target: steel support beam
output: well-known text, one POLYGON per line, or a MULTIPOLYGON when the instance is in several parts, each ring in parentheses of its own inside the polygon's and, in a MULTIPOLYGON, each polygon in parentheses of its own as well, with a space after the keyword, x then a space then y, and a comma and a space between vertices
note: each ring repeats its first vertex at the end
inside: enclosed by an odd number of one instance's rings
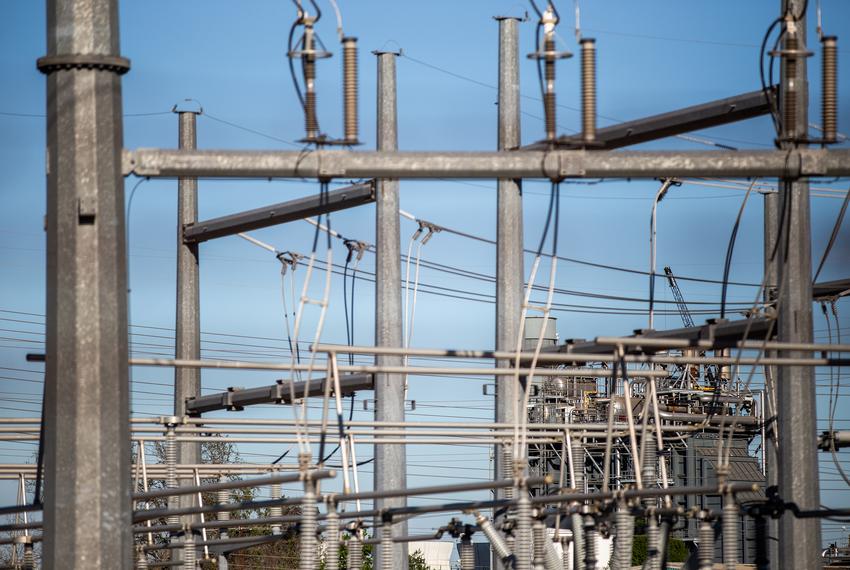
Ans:
MULTIPOLYGON (((773 96, 773 88, 770 96, 760 90, 684 108, 670 112, 621 123, 597 130, 595 141, 599 146, 591 148, 606 149, 615 149, 673 136, 680 134, 727 124, 767 114, 770 110, 769 97, 773 96)), ((554 145, 560 148, 583 148, 585 145, 580 134, 559 137, 554 145)), ((552 144, 544 141, 523 147, 529 150, 540 150, 548 148, 552 144)))
POLYGON ((131 532, 127 290, 123 180, 121 176, 122 120, 121 75, 129 69, 129 62, 119 56, 118 11, 116 0, 47 0, 47 56, 38 60, 38 68, 47 75, 47 198, 46 335, 45 420, 44 567, 70 569, 131 568, 133 542, 131 532))
MULTIPOLYGON (((379 347, 402 347, 402 323, 399 204, 399 180, 383 178, 376 181, 376 262, 375 345, 379 347)), ((377 130, 377 147, 379 151, 397 151, 397 129, 396 52, 376 52, 378 69, 377 130)), ((375 444, 374 489, 378 491, 406 488, 406 450, 404 445, 383 445, 375 444)), ((404 421, 405 377, 401 374, 379 373, 375 380, 375 421, 404 421)), ((393 568, 378 567, 377 570, 391 570, 407 566, 407 544, 395 543, 393 549, 393 568)), ((407 501, 404 497, 376 499, 375 509, 404 507, 407 501)), ((379 366, 399 366, 404 363, 401 356, 378 355, 375 362, 379 366)), ((393 524, 393 536, 407 535, 407 522, 393 524)), ((378 545, 373 559, 380 562, 383 545, 378 545)), ((380 524, 381 520, 378 516, 375 524, 380 524)))
MULTIPOLYGON (((499 179, 497 192, 496 297, 495 321, 496 325, 496 351, 516 351, 523 295, 523 230, 521 181, 517 179, 499 179)), ((520 113, 518 19, 510 17, 498 18, 499 27, 498 130, 498 151, 510 151, 518 148, 521 142, 520 113)), ((496 377, 495 410, 495 421, 499 423, 515 423, 514 411, 516 403, 521 397, 512 374, 496 377)), ((494 445, 494 480, 502 480, 513 476, 512 456, 499 445, 494 445)), ((512 488, 500 488, 496 490, 496 499, 511 498, 512 488)), ((492 556, 494 569, 504 568, 501 559, 494 552, 492 556)), ((502 368, 510 368, 513 364, 508 360, 498 360, 496 366, 502 368)))
MULTIPOLYGON (((303 397, 306 389, 308 396, 321 396, 324 392, 326 378, 317 378, 306 381, 294 382, 291 387, 289 382, 280 380, 274 385, 248 389, 230 388, 225 392, 188 398, 185 404, 186 412, 193 415, 219 410, 238 411, 247 406, 259 404, 275 404, 290 403, 293 390, 297 398, 303 397)), ((340 388, 343 396, 361 390, 374 390, 374 374, 348 374, 340 376, 340 388)))
MULTIPOLYGON (((723 320, 698 326, 658 331, 651 330, 625 338, 634 339, 687 341, 694 349, 701 348, 700 341, 709 341, 713 350, 738 347, 738 342, 745 339, 750 341, 763 340, 772 329, 770 320, 763 317, 754 318, 731 321, 723 320)), ((566 353, 611 355, 613 344, 577 339, 567 339, 564 344, 543 348, 543 353, 557 352, 566 353)), ((648 341, 646 345, 627 345, 623 347, 626 354, 653 354, 666 351, 671 347, 662 343, 654 345, 648 341)))
MULTIPOLYGON (((195 359, 200 358, 200 300, 198 244, 183 244, 182 227, 197 221, 198 204, 197 193, 198 186, 197 179, 192 177, 180 177, 178 181, 176 246, 177 250, 176 286, 175 345, 175 358, 195 359)), ((178 367, 174 369, 174 415, 179 418, 187 414, 185 403, 187 399, 201 396, 201 370, 178 367)), ((197 148, 196 111, 179 111, 178 116, 179 125, 178 144, 180 149, 193 150, 197 148)), ((201 443, 184 441, 177 444, 177 464, 201 464, 201 443)), ((169 498, 169 504, 172 508, 194 506, 198 498, 189 494, 169 498)), ((194 486, 194 478, 188 477, 179 480, 178 486, 194 486)), ((195 520, 193 516, 184 516, 181 521, 187 525, 195 520)), ((183 550, 177 550, 173 552, 179 560, 183 555, 183 550)))
POLYGON ((560 179, 575 178, 734 177, 829 177, 850 176, 850 148, 804 149, 786 151, 759 150, 735 151, 602 151, 594 152, 578 150, 466 152, 401 152, 381 149, 377 152, 325 150, 305 154, 297 151, 183 151, 167 149, 141 149, 124 152, 124 173, 152 177, 195 176, 199 177, 316 178, 411 178, 415 179, 458 178, 481 179, 506 178, 560 179))
MULTIPOLYGON (((780 444, 778 448, 779 492, 783 500, 793 502, 802 510, 818 509, 820 505, 818 462, 816 446, 817 438, 816 384, 814 367, 783 366, 778 369, 777 393, 778 423, 780 444)), ((808 181, 786 178, 780 181, 780 200, 778 226, 780 233, 778 260, 778 340, 782 342, 813 342, 810 202, 808 181)), ((806 59, 797 55, 790 62, 783 61, 781 75, 782 153, 794 152, 808 134, 808 88, 806 59)), ((820 565, 821 540, 820 521, 816 519, 801 519, 787 514, 779 520, 779 560, 782 569, 816 568, 820 565)), ((792 22, 786 21, 787 30, 783 44, 786 50, 806 50, 806 0, 781 0, 781 15, 792 14, 798 19, 792 22), (795 31, 798 43, 791 43, 795 31)), ((799 357, 804 353, 789 350, 780 352, 780 356, 799 357)))
POLYGON ((186 244, 196 243, 307 218, 371 203, 375 201, 374 183, 370 181, 331 191, 323 198, 318 195, 309 196, 226 216, 198 222, 193 221, 183 226, 183 239, 186 244))
POLYGON ((832 281, 816 283, 813 286, 813 298, 816 300, 832 300, 850 293, 850 278, 846 278, 832 281))

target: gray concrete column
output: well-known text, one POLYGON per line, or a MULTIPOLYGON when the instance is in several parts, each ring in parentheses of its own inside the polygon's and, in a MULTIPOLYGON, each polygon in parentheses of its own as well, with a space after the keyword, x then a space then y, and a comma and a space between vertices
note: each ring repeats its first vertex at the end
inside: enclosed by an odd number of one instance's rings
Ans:
POLYGON ((117 0, 47 0, 47 56, 38 60, 38 68, 47 75, 47 211, 45 433, 44 567, 65 569, 132 568, 131 502, 127 314, 127 281, 124 208, 124 183, 121 172, 123 137, 120 75, 129 69, 129 61, 119 56, 118 13, 117 0))
MULTIPOLYGON (((177 228, 176 312, 175 329, 175 358, 180 359, 200 359, 200 304, 198 250, 198 243, 185 244, 183 240, 183 228, 188 224, 197 222, 198 212, 197 189, 197 178, 180 177, 178 181, 177 228)), ((174 368, 174 416, 181 417, 186 414, 185 402, 187 398, 201 396, 200 368, 174 368)), ((188 150, 197 149, 196 120, 198 111, 179 111, 179 148, 188 150)), ((201 460, 201 444, 197 442, 180 442, 178 446, 177 464, 199 464, 201 460)), ((180 495, 179 507, 192 507, 198 499, 193 495, 180 495)), ((179 486, 194 486, 194 480, 189 477, 180 479, 179 486)), ((198 516, 186 515, 180 519, 186 524, 197 520, 198 516)))
MULTIPOLYGON (((778 457, 780 495, 784 501, 794 502, 801 510, 818 509, 820 505, 817 450, 815 369, 811 367, 783 366, 778 369, 777 387, 779 440, 778 457)), ((811 239, 809 185, 806 179, 783 179, 780 184, 779 229, 784 233, 780 241, 778 276, 779 280, 779 298, 778 341, 807 343, 813 340, 811 239)), ((782 123, 783 148, 805 147, 798 140, 808 136, 808 89, 806 59, 797 55, 795 66, 782 64, 781 87, 782 91, 780 115, 785 117, 782 123)), ((787 511, 779 523, 780 562, 783 569, 816 568, 820 566, 821 536, 819 519, 797 519, 787 511)), ((782 0, 782 13, 795 14, 796 44, 790 29, 785 31, 784 49, 805 49, 806 42, 805 0, 782 0)), ((792 358, 806 357, 805 353, 794 351, 781 351, 780 356, 792 358)))
MULTIPOLYGON (((376 186, 376 283, 375 346, 402 348, 402 323, 399 200, 399 183, 397 179, 378 179, 376 186)), ((378 65, 377 150, 397 150, 396 52, 376 52, 378 65)), ((406 451, 404 445, 376 445, 374 447, 375 466, 374 475, 374 489, 378 491, 406 488, 406 451)), ((400 374, 377 374, 375 384, 375 421, 404 421, 404 376, 400 374)), ((393 543, 393 568, 402 568, 407 566, 407 543, 393 543)), ((376 509, 406 506, 406 497, 376 499, 376 509)), ((377 366, 401 366, 403 361, 401 356, 376 356, 377 366)), ((392 526, 394 535, 407 535, 407 522, 401 522, 392 526)), ((385 559, 381 554, 384 545, 378 544, 374 558, 377 563, 385 559)), ((377 570, 393 570, 380 566, 377 570)))
MULTIPOLYGON (((496 296, 496 321, 495 344, 497 350, 511 351, 516 350, 517 336, 519 331, 523 291, 523 233, 521 181, 501 178, 498 182, 497 197, 496 296)), ((521 141, 520 124, 518 19, 511 17, 499 17, 499 45, 498 110, 498 150, 508 150, 518 148, 521 141)), ((495 422, 513 423, 518 419, 514 417, 515 403, 522 398, 511 373, 495 378, 495 422)), ((513 454, 498 444, 494 446, 494 478, 498 480, 513 477, 513 454)), ((509 498, 512 488, 496 489, 496 498, 509 498)), ((503 568, 502 560, 493 552, 493 565, 495 569, 503 568)), ((498 367, 510 368, 514 364, 506 359, 497 362, 498 367)))

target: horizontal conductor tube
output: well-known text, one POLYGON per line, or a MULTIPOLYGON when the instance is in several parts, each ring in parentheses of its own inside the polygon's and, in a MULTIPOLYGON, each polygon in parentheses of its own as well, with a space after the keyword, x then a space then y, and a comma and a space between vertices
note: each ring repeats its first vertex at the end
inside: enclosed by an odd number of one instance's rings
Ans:
POLYGON ((595 40, 590 38, 581 39, 582 57, 582 138, 584 142, 591 143, 595 141, 596 135, 596 53, 595 40))
POLYGON ((822 40, 822 116, 823 138, 825 143, 833 143, 837 141, 837 36, 824 36, 822 40))
POLYGON ((358 144, 358 58, 357 39, 353 37, 346 37, 342 39, 343 49, 343 88, 344 110, 344 138, 346 143, 353 144, 358 144))

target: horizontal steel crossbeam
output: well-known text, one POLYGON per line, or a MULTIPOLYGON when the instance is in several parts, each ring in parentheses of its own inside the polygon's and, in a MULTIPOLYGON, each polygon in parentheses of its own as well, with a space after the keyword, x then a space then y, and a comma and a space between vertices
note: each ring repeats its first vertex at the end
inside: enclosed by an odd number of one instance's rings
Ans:
MULTIPOLYGON (((626 354, 652 354, 665 351, 672 347, 681 348, 681 343, 675 341, 686 341, 687 345, 696 348, 705 348, 704 343, 714 350, 737 347, 740 340, 763 340, 768 333, 776 335, 771 326, 771 320, 763 317, 753 317, 755 318, 732 321, 723 320, 698 326, 659 331, 647 330, 626 339, 634 339, 634 342, 624 346, 626 354), (641 340, 644 344, 635 344, 641 340), (674 341, 667 344, 663 341, 674 341)), ((562 345, 543 348, 545 352, 577 353, 584 354, 611 354, 613 350, 613 342, 587 341, 583 339, 569 339, 562 345)))
POLYGON ((550 179, 589 178, 724 177, 779 177, 789 179, 820 176, 829 177, 850 176, 850 148, 829 149, 811 149, 722 151, 589 151, 579 150, 465 152, 417 152, 381 151, 364 152, 325 150, 308 153, 289 151, 196 151, 161 149, 141 149, 124 152, 123 173, 149 177, 229 177, 286 178, 297 177, 323 179, 344 178, 395 178, 418 179, 454 178, 481 179, 508 178, 550 179))
POLYGON ((318 194, 217 218, 186 225, 183 232, 184 243, 196 243, 289 222, 375 202, 374 184, 370 181, 345 187, 329 192, 323 197, 318 194))
MULTIPOLYGON (((279 380, 275 385, 248 389, 230 388, 228 391, 187 399, 186 404, 186 413, 194 415, 219 410, 225 410, 238 411, 249 405, 276 403, 289 403, 291 394, 293 390, 297 397, 303 397, 305 393, 305 383, 308 397, 322 395, 325 389, 325 378, 317 378, 306 381, 295 382, 290 388, 290 382, 279 380)), ((340 388, 343 396, 359 390, 372 390, 374 386, 374 374, 350 374, 340 376, 340 388)))
MULTIPOLYGON (((775 91, 775 87, 769 96, 760 90, 684 108, 677 110, 617 124, 596 130, 595 146, 590 148, 607 149, 619 148, 739 121, 767 114, 770 109, 769 97, 775 91)), ((580 135, 561 136, 554 144, 561 149, 575 148, 583 148, 586 144, 580 135)), ((542 141, 523 147, 527 150, 542 150, 550 147, 551 143, 542 141)))

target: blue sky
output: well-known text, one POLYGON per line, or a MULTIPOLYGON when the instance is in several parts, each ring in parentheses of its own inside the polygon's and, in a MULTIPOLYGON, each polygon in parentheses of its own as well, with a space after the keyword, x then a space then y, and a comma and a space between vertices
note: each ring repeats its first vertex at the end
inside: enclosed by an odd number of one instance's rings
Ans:
MULTIPOLYGON (((287 70, 284 41, 295 12, 291 2, 125 0, 121 6, 121 52, 133 62, 123 82, 125 147, 175 147, 178 122, 168 110, 188 97, 199 101, 206 113, 197 119, 200 148, 288 149, 303 136, 303 120, 287 70)), ((496 146, 497 15, 520 15, 531 8, 523 1, 341 2, 346 33, 359 37, 361 137, 364 149, 375 148, 375 49, 402 49, 398 65, 399 145, 404 150, 489 150, 496 146)), ((779 1, 612 1, 580 2, 582 35, 597 38, 600 126, 758 89, 758 47, 767 26, 777 14, 779 1)), ((0 367, 38 371, 22 359, 27 350, 39 350, 44 312, 44 78, 35 70, 35 60, 46 51, 43 2, 7 0, 0 29, 0 68, 6 81, 0 95, 0 267, 0 320, 0 367)), ((207 335, 204 339, 241 345, 208 344, 210 357, 250 358, 253 344, 280 346, 283 333, 279 264, 271 255, 234 236, 201 247, 202 331, 253 338, 207 335), (244 352, 212 352, 214 348, 244 352)), ((559 238, 561 255, 620 267, 644 269, 648 266, 648 222, 656 182, 615 180, 594 184, 563 184, 559 238)), ((138 184, 129 214, 131 316, 134 326, 174 328, 176 182, 145 181, 138 184)), ((744 194, 742 186, 714 187, 691 181, 670 191, 658 213, 658 268, 669 264, 677 274, 720 279, 728 236, 744 194)), ((401 207, 423 219, 492 239, 495 235, 495 181, 414 181, 401 183, 401 207)), ((434 347, 493 347, 493 305, 419 294, 413 345, 434 347)), ((200 185, 200 218, 209 218, 317 192, 316 183, 296 181, 202 181, 200 185)), ((492 399, 481 394, 483 380, 413 379, 410 396, 418 402, 412 419, 491 418, 492 399)), ((557 302, 594 307, 557 313, 560 338, 628 333, 645 325, 645 315, 598 314, 599 307, 645 308, 644 304, 562 295, 557 302)), ((437 477, 487 478, 487 450, 411 449, 410 485, 421 485, 437 477)), ((324 132, 341 134, 340 58, 331 8, 322 2, 325 14, 318 31, 336 57, 319 63, 319 116, 324 132)), ((557 286, 570 290, 645 298, 645 277, 561 263, 557 286)), ((495 273, 494 247, 442 232, 422 248, 422 258, 490 275, 495 273)), ((745 211, 732 266, 732 279, 759 283, 762 266, 762 197, 754 194, 745 211)), ((533 50, 533 22, 521 24, 522 131, 524 144, 543 138, 542 110, 533 65, 523 55, 533 50)), ((39 391, 38 373, 2 369, 0 415, 37 415, 39 391)), ((813 257, 819 260, 848 182, 815 181, 819 196, 812 199, 813 257)), ((700 138, 742 148, 771 148, 773 133, 765 117, 694 134, 700 138)), ((169 371, 142 369, 134 371, 135 386, 133 412, 156 415, 167 412, 169 371)), ((579 130, 578 59, 559 63, 558 120, 562 133, 579 130)), ((547 183, 526 182, 524 196, 526 245, 536 245, 548 200, 547 183)), ((309 252, 313 229, 304 222, 253 232, 280 250, 309 252)), ((374 243, 374 208, 368 206, 332 215, 333 228, 345 236, 374 243)), ((356 343, 372 343, 373 287, 367 282, 356 283, 356 343)), ((850 4, 836 0, 822 0, 825 32, 850 38, 850 4)), ((269 375, 236 375, 205 371, 203 384, 212 390, 271 383, 269 375)), ((493 295, 493 285, 423 269, 422 282, 493 295)), ((340 277, 335 278, 325 340, 345 342, 340 277)), ((845 228, 823 273, 823 280, 845 277, 850 257, 850 236, 845 228)), ((572 2, 561 2, 560 48, 577 52, 572 2)), ((717 305, 720 286, 680 281, 686 300, 717 305)), ((847 492, 824 460, 824 500, 829 504, 847 503, 847 492)), ((819 122, 819 58, 811 59, 811 121, 819 122)), ((136 353, 167 354, 169 339, 138 336, 136 353)), ((658 149, 711 149, 710 145, 679 139, 668 139, 643 146, 658 149)), ((1 443, 1 461, 27 460, 32 446, 1 443)), ((731 287, 730 301, 753 301, 753 288, 731 287)), ((657 329, 680 326, 676 312, 657 316, 657 329)), ((403 219, 401 240, 405 252, 416 225, 403 219)), ((839 101, 847 101, 850 73, 840 73, 839 101)), ((850 131, 850 107, 842 106, 838 130, 850 131)), ((816 313, 816 339, 825 340, 825 321, 816 313)), ((810 7, 810 47, 815 47, 814 1, 810 7)), ((840 323, 849 325, 847 301, 838 304, 840 323)), ((138 328, 134 332, 168 337, 168 330, 138 328)), ((658 281, 659 299, 672 299, 664 281, 658 281)), ((261 416, 289 412, 269 408, 251 413, 261 416)), ((819 370, 820 394, 826 394, 827 376, 819 370)), ((413 528, 427 528, 440 519, 424 519, 413 528)), ((345 249, 337 243, 334 257, 342 263, 345 249)), ((840 404, 839 417, 847 419, 849 406, 840 404)), ((847 62, 850 51, 844 46, 838 60, 847 62)), ((374 269, 368 254, 360 267, 374 269)), ((128 194, 138 180, 126 180, 128 194)))

